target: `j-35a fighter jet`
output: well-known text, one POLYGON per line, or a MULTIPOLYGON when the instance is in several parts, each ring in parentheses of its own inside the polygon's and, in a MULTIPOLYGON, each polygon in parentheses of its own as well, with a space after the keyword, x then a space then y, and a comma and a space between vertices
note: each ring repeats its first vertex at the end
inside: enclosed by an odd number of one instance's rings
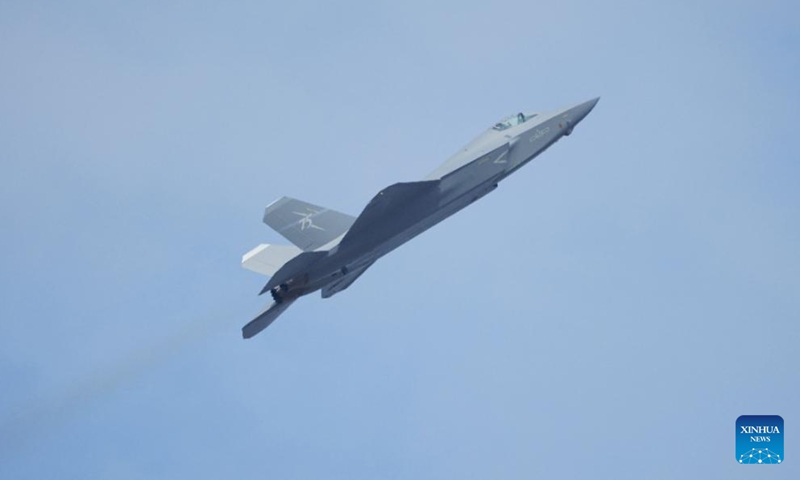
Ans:
POLYGON ((262 220, 294 245, 260 245, 243 256, 242 264, 245 268, 271 277, 260 293, 270 292, 273 302, 242 328, 243 338, 250 338, 268 326, 299 297, 321 290, 322 298, 328 298, 347 288, 381 257, 495 189, 499 182, 538 155, 564 136, 570 135, 576 125, 586 117, 600 99, 596 98, 571 107, 549 112, 518 113, 497 123, 483 133, 421 181, 398 183, 389 186, 377 193, 357 218, 286 196, 267 206, 262 220))

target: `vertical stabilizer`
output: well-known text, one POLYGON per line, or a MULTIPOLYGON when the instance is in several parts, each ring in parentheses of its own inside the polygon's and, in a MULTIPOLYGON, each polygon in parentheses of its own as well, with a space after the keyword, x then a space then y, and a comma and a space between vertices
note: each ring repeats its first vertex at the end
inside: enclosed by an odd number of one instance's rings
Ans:
POLYGON ((304 251, 313 251, 329 243, 347 232, 355 220, 352 216, 333 210, 311 204, 289 197, 282 197, 266 207, 263 219, 264 223, 272 228, 285 238, 304 251))

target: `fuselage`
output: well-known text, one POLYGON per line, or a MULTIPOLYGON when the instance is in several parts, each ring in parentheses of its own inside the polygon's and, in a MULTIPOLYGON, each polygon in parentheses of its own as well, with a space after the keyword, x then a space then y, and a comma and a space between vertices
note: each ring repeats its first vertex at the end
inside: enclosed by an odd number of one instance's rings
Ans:
POLYGON ((348 276, 357 276, 378 259, 495 189, 500 181, 534 158, 571 131, 592 109, 599 99, 594 99, 587 102, 557 111, 520 114, 505 119, 483 133, 451 157, 422 181, 391 186, 378 193, 367 208, 375 204, 382 209, 366 226, 356 223, 349 232, 317 250, 326 253, 300 271, 286 273, 280 287, 273 288, 273 296, 277 298, 295 298, 334 285, 348 282, 348 276), (384 195, 392 200, 381 204, 384 195))

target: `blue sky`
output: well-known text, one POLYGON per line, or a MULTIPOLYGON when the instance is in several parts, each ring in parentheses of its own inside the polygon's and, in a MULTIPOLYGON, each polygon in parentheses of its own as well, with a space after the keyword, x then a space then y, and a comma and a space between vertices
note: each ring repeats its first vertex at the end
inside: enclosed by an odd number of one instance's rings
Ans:
POLYGON ((797 134, 800 10, 795 2, 387 2, 299 2, 135 2, 1 2, 0 12, 0 478, 366 478, 751 478, 753 468, 766 478, 798 478, 794 428, 800 415, 800 278, 800 147, 797 134), (258 243, 285 243, 260 222, 263 206, 285 194, 356 215, 376 191, 394 182, 420 179, 494 121, 516 111, 556 108, 601 95, 600 104, 574 133, 503 183, 497 191, 381 260, 348 291, 331 299, 305 298, 251 342, 240 340, 240 329, 261 307, 264 278, 240 268, 240 256, 258 243), (781 414, 787 429, 786 463, 773 467, 743 467, 734 462, 735 419, 742 414, 781 414))

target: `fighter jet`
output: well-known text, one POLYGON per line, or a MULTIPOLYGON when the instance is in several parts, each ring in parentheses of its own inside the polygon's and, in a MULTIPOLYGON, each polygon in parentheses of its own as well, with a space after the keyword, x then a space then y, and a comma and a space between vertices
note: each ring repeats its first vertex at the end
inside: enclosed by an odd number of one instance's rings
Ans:
POLYGON ((381 257, 497 188, 499 182, 534 158, 563 137, 571 134, 575 126, 589 114, 600 98, 596 98, 570 107, 548 112, 524 112, 503 119, 485 131, 421 181, 396 183, 378 192, 360 214, 356 217, 287 197, 282 197, 266 207, 262 220, 294 245, 260 245, 243 256, 242 267, 271 277, 259 294, 269 292, 273 301, 242 329, 243 337, 250 338, 263 330, 300 297, 321 290, 322 298, 328 298, 346 289, 381 257))

